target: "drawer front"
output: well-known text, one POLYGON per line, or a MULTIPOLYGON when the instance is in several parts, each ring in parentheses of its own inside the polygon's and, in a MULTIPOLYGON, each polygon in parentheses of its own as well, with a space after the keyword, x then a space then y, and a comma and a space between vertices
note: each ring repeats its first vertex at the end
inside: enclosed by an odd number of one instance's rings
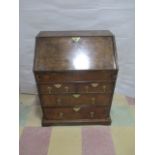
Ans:
POLYGON ((90 81, 94 80, 97 81, 95 80, 101 81, 105 80, 106 81, 115 81, 116 77, 116 71, 75 71, 77 72, 73 71, 72 72, 66 71, 68 72, 57 72, 55 73, 51 72, 47 72, 37 73, 35 74, 37 82, 39 83, 43 83, 60 82, 64 82, 69 81, 67 82, 74 81, 90 81))
POLYGON ((111 100, 111 96, 110 94, 104 95, 100 95, 84 94, 68 94, 66 95, 41 95, 41 98, 42 104, 44 107, 59 106, 67 106, 84 105, 109 105, 111 100))
POLYGON ((111 93, 113 92, 114 84, 112 83, 96 82, 86 82, 80 83, 82 82, 77 82, 73 83, 61 83, 45 84, 39 85, 39 89, 41 94, 47 94, 64 93, 111 93))
POLYGON ((76 106, 72 108, 44 108, 44 117, 45 119, 54 120, 65 120, 69 119, 67 120, 88 119, 102 119, 108 117, 109 109, 109 108, 101 106, 102 107, 84 107, 76 106))
POLYGON ((78 87, 77 89, 79 93, 110 93, 110 95, 113 91, 114 87, 114 83, 97 82, 91 82, 87 83, 80 83, 76 86, 78 87))
POLYGON ((41 94, 48 94, 63 93, 68 93, 75 92, 76 91, 76 87, 75 84, 71 83, 52 83, 54 84, 39 85, 39 89, 41 94))

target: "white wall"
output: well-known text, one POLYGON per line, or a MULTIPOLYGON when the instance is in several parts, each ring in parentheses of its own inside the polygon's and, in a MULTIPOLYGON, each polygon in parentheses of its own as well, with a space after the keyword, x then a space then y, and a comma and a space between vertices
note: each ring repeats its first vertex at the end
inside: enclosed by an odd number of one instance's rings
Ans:
POLYGON ((118 92, 130 96, 134 96, 134 55, 135 57, 134 50, 134 0, 20 0, 20 91, 23 93, 36 93, 35 81, 33 75, 32 70, 34 51, 34 39, 37 33, 42 30, 90 30, 94 29, 101 30, 107 29, 111 31, 116 35, 116 39, 120 70, 116 87, 116 92, 118 92))

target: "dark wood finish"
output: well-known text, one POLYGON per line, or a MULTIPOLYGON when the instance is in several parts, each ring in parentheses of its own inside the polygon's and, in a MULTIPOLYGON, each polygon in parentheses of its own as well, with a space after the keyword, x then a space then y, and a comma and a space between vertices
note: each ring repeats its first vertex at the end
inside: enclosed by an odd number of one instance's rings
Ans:
POLYGON ((116 80, 117 70, 100 70, 102 71, 96 70, 97 71, 93 70, 76 70, 72 71, 61 71, 53 72, 49 71, 36 72, 36 76, 37 82, 42 83, 59 82, 63 82, 80 81, 110 81, 114 81, 116 80))
POLYGON ((78 83, 78 84, 77 88, 78 87, 77 91, 80 93, 98 93, 111 94, 113 90, 113 85, 115 84, 111 83, 101 82, 94 81, 96 82, 84 83, 78 83))
POLYGON ((72 70, 79 69, 77 70, 86 69, 92 69, 96 70, 103 69, 116 69, 116 65, 115 61, 113 61, 114 57, 113 52, 113 48, 112 37, 81 37, 80 41, 76 44, 73 40, 72 42, 72 37, 55 37, 39 38, 38 36, 37 40, 36 55, 35 68, 33 68, 37 71, 38 70, 48 71, 55 70, 57 71, 62 70, 72 70), (82 61, 82 59, 84 60, 83 64, 81 64, 77 61, 82 61))
POLYGON ((108 118, 96 119, 84 119, 76 120, 78 119, 74 120, 48 120, 43 118, 42 121, 42 126, 49 126, 53 125, 57 126, 62 125, 70 125, 68 126, 77 125, 97 125, 95 124, 102 125, 111 125, 111 119, 109 116, 108 118))
POLYGON ((40 38, 41 37, 63 37, 61 36, 65 37, 64 36, 68 37, 72 36, 70 37, 81 36, 81 37, 84 36, 90 37, 97 36, 105 36, 103 37, 108 36, 113 36, 113 35, 110 31, 106 30, 92 30, 94 31, 90 30, 86 30, 82 31, 83 30, 79 31, 42 31, 36 36, 40 38))
POLYGON ((33 69, 37 85, 43 113, 42 126, 56 125, 60 125, 99 124, 110 125, 111 123, 110 112, 114 90, 117 77, 118 69, 117 57, 115 39, 113 35, 110 31, 49 31, 45 31, 39 33, 36 38, 35 54, 34 61, 34 67, 33 69))
POLYGON ((109 103, 111 99, 111 94, 102 95, 94 94, 83 94, 75 93, 77 94, 73 94, 57 95, 58 94, 50 95, 41 95, 42 105, 44 107, 63 106, 67 106, 84 105, 109 105, 109 103), (73 96, 78 96, 76 97, 73 96))
POLYGON ((86 107, 75 106, 71 108, 66 107, 60 108, 45 108, 44 111, 45 113, 44 118, 48 120, 72 120, 89 119, 99 119, 106 118, 108 117, 108 113, 106 108, 104 107, 94 107, 92 106, 86 107), (76 111, 74 111, 74 107, 75 108, 75 110, 76 110, 76 107, 78 111, 76 111))
POLYGON ((99 82, 95 81, 93 83, 93 81, 91 82, 78 82, 60 83, 44 84, 40 84, 39 86, 40 94, 55 94, 60 93, 58 94, 74 93, 72 94, 77 93, 112 93, 113 88, 114 84, 114 83, 99 82))

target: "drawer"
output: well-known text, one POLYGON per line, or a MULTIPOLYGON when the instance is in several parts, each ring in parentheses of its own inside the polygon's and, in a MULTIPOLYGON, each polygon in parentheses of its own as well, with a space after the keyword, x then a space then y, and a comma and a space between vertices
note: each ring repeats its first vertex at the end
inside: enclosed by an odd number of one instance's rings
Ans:
POLYGON ((67 106, 84 105, 109 105, 111 101, 111 95, 109 94, 104 95, 96 94, 95 95, 89 94, 67 94, 63 95, 40 95, 42 103, 43 108, 44 107, 59 106, 67 106))
POLYGON ((54 84, 49 84, 39 85, 39 90, 41 94, 48 94, 63 93, 67 93, 74 92, 76 91, 76 87, 75 83, 52 83, 54 84))
POLYGON ((80 81, 93 81, 91 80, 98 81, 115 81, 116 77, 116 71, 110 70, 112 71, 74 71, 58 72, 39 72, 35 73, 36 79, 38 83, 44 83, 59 82, 63 82, 80 81))
POLYGON ((79 93, 110 93, 110 95, 113 91, 114 87, 114 83, 97 82, 89 82, 85 83, 80 83, 76 86, 78 87, 77 90, 79 93))
POLYGON ((75 82, 73 83, 61 83, 45 84, 39 85, 39 90, 41 94, 47 94, 64 93, 111 93, 113 92, 114 84, 114 83, 97 82, 75 82))
POLYGON ((72 108, 44 108, 44 115, 43 117, 48 120, 68 120, 66 119, 70 120, 85 119, 102 119, 106 117, 108 117, 109 109, 103 106, 97 107, 84 107, 76 106, 72 108))

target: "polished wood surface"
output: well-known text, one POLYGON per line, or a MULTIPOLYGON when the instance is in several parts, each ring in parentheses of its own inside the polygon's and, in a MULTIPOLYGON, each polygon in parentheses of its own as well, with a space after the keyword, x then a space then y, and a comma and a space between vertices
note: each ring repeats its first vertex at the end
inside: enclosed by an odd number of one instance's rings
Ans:
POLYGON ((80 37, 80 39, 78 42, 74 42, 71 37, 49 37, 45 38, 37 38, 36 41, 38 46, 36 48, 36 53, 35 70, 41 70, 46 71, 57 70, 55 71, 64 70, 93 70, 112 69, 116 69, 116 64, 113 52, 113 38, 111 37, 80 37))
POLYGON ((42 123, 43 126, 56 125, 72 125, 95 124, 99 124, 110 125, 111 123, 110 112, 115 85, 117 77, 118 70, 118 66, 116 48, 115 39, 110 31, 43 31, 38 34, 36 38, 35 52, 34 61, 34 68, 33 68, 36 81, 43 114, 42 123))
POLYGON ((104 94, 106 95, 100 94, 87 94, 75 93, 73 94, 65 94, 61 95, 63 94, 55 95, 57 94, 51 95, 41 95, 42 105, 44 107, 52 107, 59 106, 57 107, 65 106, 69 107, 70 106, 81 105, 79 106, 86 105, 90 106, 93 105, 109 105, 109 103, 111 99, 111 94, 104 94))
POLYGON ((67 120, 84 119, 97 119, 95 118, 99 119, 106 118, 108 115, 106 108, 102 107, 103 108, 97 107, 76 107, 68 108, 62 107, 64 108, 46 108, 44 109, 45 113, 44 118, 46 118, 48 120, 67 120))
POLYGON ((115 81, 117 76, 117 69, 115 70, 94 70, 85 70, 75 71, 77 70, 69 71, 39 71, 35 72, 37 82, 42 83, 60 82, 64 82, 79 81, 107 81, 105 82, 115 81))
POLYGON ((79 82, 75 81, 77 82, 70 82, 58 83, 42 84, 41 84, 38 86, 40 91, 40 94, 55 94, 60 93, 58 94, 75 93, 107 93, 105 94, 110 93, 112 93, 112 89, 114 85, 114 83, 100 82, 95 81, 89 82, 79 82))

